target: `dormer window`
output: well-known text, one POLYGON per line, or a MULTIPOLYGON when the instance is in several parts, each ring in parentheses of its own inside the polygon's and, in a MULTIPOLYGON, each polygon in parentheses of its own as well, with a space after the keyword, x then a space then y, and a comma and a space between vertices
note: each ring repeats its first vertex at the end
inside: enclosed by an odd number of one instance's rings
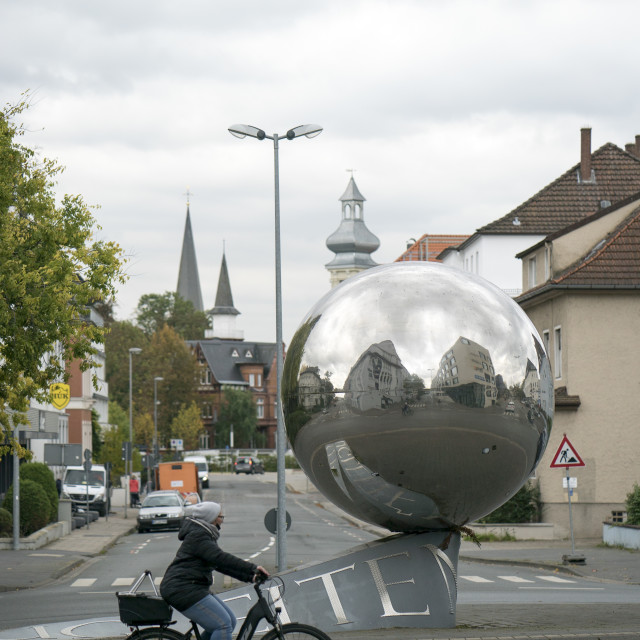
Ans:
POLYGON ((252 352, 248 349, 247 349, 245 353, 245 358, 253 358, 252 352))
POLYGON ((237 350, 235 349, 233 349, 231 356, 234 358, 238 358, 239 356, 239 354, 237 350))

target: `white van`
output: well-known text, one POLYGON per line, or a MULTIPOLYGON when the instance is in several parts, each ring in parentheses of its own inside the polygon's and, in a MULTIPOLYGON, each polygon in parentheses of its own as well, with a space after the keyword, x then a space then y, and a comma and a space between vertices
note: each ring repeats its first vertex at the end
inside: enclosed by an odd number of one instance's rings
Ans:
POLYGON ((93 464, 87 475, 83 466, 70 466, 66 467, 62 485, 61 498, 72 500, 74 508, 84 509, 88 505, 90 510, 95 510, 102 516, 106 515, 109 502, 107 492, 107 472, 104 466, 93 464))
POLYGON ((195 456, 188 455, 184 457, 184 462, 194 462, 198 470, 198 475, 202 488, 209 488, 209 466, 207 460, 204 456, 195 456))

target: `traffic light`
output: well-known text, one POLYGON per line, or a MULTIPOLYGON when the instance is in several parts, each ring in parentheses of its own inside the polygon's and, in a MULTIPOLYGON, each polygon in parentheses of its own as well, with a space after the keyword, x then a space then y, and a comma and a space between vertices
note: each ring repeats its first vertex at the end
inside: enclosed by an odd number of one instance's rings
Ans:
POLYGON ((122 443, 122 455, 121 459, 124 461, 131 459, 131 443, 127 441, 126 441, 122 443))

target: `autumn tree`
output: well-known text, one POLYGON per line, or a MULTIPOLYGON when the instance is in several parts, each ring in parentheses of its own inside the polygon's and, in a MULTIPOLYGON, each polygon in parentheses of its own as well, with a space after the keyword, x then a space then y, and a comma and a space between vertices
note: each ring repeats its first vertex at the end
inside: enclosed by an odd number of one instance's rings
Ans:
POLYGON ((0 113, 0 362, 0 444, 0 455, 12 450, 23 456, 28 454, 12 436, 12 427, 28 423, 27 413, 31 400, 48 403, 50 384, 68 379, 65 363, 80 359, 83 372, 91 368, 97 345, 104 343, 104 328, 87 321, 89 305, 114 297, 117 284, 124 282, 122 251, 116 243, 94 239, 98 227, 90 209, 79 195, 65 195, 60 203, 56 203, 55 180, 62 169, 55 161, 39 158, 34 150, 18 143, 25 130, 15 120, 29 106, 24 101, 14 106, 7 105, 0 113))
POLYGON ((183 439, 183 446, 185 450, 195 450, 199 448, 199 437, 204 431, 204 429, 201 417, 201 412, 197 404, 194 401, 191 405, 182 407, 178 414, 173 420, 171 424, 171 438, 183 439))

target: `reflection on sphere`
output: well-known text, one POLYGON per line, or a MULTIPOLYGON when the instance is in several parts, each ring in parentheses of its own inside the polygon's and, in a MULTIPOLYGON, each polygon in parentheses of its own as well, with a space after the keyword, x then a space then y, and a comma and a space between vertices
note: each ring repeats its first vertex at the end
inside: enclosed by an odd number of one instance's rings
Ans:
POLYGON ((493 511, 516 493, 533 472, 544 452, 553 419, 553 384, 548 359, 536 329, 521 308, 495 286, 474 275, 434 263, 411 262, 377 266, 347 280, 324 296, 304 319, 291 342, 283 369, 282 395, 287 435, 303 470, 324 495, 351 515, 394 531, 412 531, 464 525, 493 511))

